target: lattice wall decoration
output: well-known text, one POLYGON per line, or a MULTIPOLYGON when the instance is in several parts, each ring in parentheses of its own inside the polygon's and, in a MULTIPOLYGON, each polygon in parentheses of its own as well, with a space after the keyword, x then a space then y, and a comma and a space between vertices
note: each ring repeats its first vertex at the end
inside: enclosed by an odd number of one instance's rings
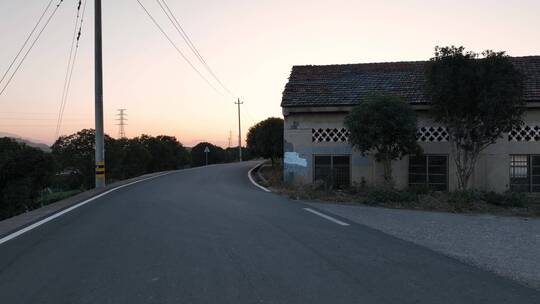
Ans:
POLYGON ((510 141, 523 142, 531 142, 540 141, 540 126, 538 125, 525 125, 513 130, 508 134, 508 140, 510 141))
POLYGON ((423 126, 425 127, 420 127, 417 132, 417 140, 421 142, 448 142, 449 140, 449 134, 446 128, 441 126, 423 126))
POLYGON ((327 128, 323 129, 322 128, 318 129, 312 129, 312 142, 348 142, 350 132, 344 128, 327 128))

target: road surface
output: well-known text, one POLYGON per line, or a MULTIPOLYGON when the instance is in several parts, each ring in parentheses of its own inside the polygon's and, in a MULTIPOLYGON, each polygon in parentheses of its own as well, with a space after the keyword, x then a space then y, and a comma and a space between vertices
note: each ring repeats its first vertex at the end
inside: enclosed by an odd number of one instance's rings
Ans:
POLYGON ((540 293, 509 280, 383 233, 333 216, 326 218, 305 210, 306 206, 271 193, 267 193, 252 185, 246 176, 254 162, 181 171, 120 189, 72 211, 12 240, 0 245, 0 303, 101 303, 350 303, 540 303, 540 293))

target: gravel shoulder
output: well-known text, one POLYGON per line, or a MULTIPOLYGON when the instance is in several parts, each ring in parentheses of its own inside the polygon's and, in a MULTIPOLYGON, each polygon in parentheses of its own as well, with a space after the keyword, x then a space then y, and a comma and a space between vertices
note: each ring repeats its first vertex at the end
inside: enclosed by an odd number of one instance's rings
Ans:
POLYGON ((399 210, 373 207, 345 205, 322 203, 308 203, 314 207, 384 232, 404 240, 410 241, 498 274, 518 281, 526 285, 540 290, 540 219, 535 219, 485 215, 470 215, 408 210, 399 210))

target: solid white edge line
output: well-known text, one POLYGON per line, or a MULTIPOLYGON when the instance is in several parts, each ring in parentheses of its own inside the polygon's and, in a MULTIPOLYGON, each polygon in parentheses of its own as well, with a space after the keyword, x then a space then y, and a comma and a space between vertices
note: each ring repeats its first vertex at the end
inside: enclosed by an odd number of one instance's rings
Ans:
POLYGON ((323 218, 333 222, 339 225, 344 226, 349 226, 349 224, 339 220, 332 217, 319 212, 310 208, 302 208, 305 210, 309 212, 319 216, 323 218))
POLYGON ((251 169, 250 169, 248 173, 248 177, 250 181, 252 184, 266 192, 270 192, 272 191, 260 185, 254 181, 251 175, 252 175, 253 170, 257 168, 257 167, 261 165, 262 164, 259 164, 257 165, 251 169))
POLYGON ((65 214, 89 203, 95 200, 115 191, 135 184, 153 179, 174 173, 181 172, 182 170, 178 171, 168 172, 139 180, 126 184, 113 188, 102 193, 70 207, 41 220, 22 229, 12 233, 0 239, 0 245, 9 241, 44 224, 53 220, 65 214))

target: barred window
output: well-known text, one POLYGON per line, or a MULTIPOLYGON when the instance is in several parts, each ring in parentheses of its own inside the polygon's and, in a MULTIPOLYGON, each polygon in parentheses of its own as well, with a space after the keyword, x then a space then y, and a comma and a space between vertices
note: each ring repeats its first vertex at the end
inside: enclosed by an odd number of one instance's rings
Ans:
POLYGON ((409 186, 412 188, 427 187, 434 190, 440 191, 444 191, 448 190, 448 157, 445 155, 426 155, 414 156, 415 155, 409 157, 409 186))
POLYGON ((313 179, 314 181, 321 180, 329 187, 334 188, 345 188, 350 186, 350 155, 314 155, 314 172, 313 179))
POLYGON ((540 155, 510 155, 510 188, 512 191, 523 192, 540 192, 540 155))

